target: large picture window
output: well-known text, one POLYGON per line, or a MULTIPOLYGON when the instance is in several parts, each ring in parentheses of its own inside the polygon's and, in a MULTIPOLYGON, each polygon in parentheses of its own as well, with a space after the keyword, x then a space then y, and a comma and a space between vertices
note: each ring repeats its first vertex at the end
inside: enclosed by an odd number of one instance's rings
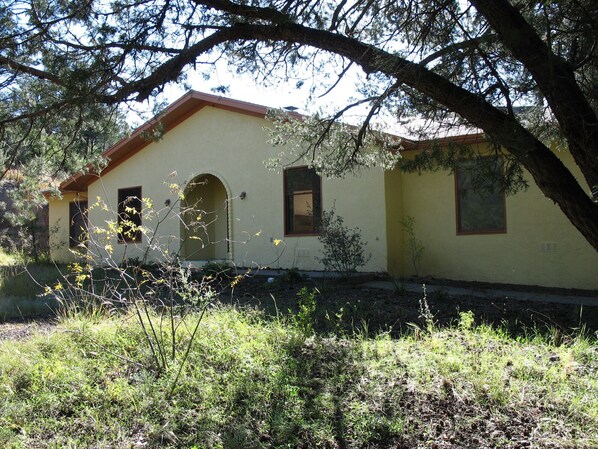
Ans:
POLYGON ((319 233, 319 228, 321 216, 321 178, 314 170, 306 167, 289 168, 284 171, 285 211, 285 235, 312 235, 319 233))
MULTIPOLYGON (((491 171, 480 168, 480 163, 469 160, 460 162, 455 173, 456 184, 457 220, 457 234, 502 233, 506 232, 505 193, 496 180, 496 176, 492 176, 491 171)), ((484 163, 493 168, 500 169, 500 162, 493 158, 487 158, 484 163)))
POLYGON ((88 227, 87 220, 88 201, 76 201, 69 203, 69 247, 74 248, 86 243, 88 239, 88 235, 87 231, 88 227))
POLYGON ((141 213, 142 205, 141 187, 131 187, 118 190, 118 241, 121 243, 132 243, 141 242, 141 238, 142 234, 140 228, 142 221, 141 213))

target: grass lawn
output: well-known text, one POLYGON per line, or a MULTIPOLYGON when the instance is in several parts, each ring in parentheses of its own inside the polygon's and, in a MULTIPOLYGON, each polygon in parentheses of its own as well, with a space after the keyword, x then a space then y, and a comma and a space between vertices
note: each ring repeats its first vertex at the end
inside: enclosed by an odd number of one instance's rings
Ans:
MULTIPOLYGON (((363 334, 313 335, 305 324, 308 317, 269 319, 261 312, 220 305, 207 312, 174 393, 169 395, 176 368, 158 375, 151 367, 150 349, 134 316, 79 315, 63 317, 50 335, 39 334, 20 340, 0 341, 0 448, 265 448, 440 448, 489 447, 598 448, 598 351, 595 337, 570 337, 557 343, 541 335, 513 338, 503 331, 475 324, 467 312, 451 327, 416 328, 393 339, 386 333, 370 338, 363 334)), ((181 339, 188 339, 195 315, 177 330, 181 339)))

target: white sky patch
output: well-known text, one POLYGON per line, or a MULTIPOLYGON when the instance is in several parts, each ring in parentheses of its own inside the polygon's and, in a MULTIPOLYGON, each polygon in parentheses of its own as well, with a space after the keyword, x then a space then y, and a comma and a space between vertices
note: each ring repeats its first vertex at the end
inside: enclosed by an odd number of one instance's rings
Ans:
MULTIPOLYGON (((207 81, 199 71, 193 70, 189 71, 185 83, 165 85, 163 93, 158 97, 160 101, 170 104, 183 95, 190 89, 257 104, 276 109, 291 107, 297 108, 297 112, 304 114, 330 114, 359 98, 357 87, 361 75, 358 69, 354 69, 347 73, 335 87, 323 97, 319 97, 327 91, 328 85, 332 85, 336 79, 333 74, 326 85, 317 74, 310 79, 305 80, 301 86, 297 86, 298 80, 279 81, 275 83, 261 83, 248 74, 237 74, 230 71, 224 61, 220 61, 215 64, 213 73, 207 81), (229 90, 225 93, 216 92, 212 90, 220 86, 226 86, 229 90)), ((138 126, 153 116, 154 101, 147 101, 140 104, 131 106, 135 109, 127 112, 127 121, 134 126, 138 126)), ((368 111, 366 106, 356 107, 345 115, 343 121, 351 123, 358 123, 368 111)))
MULTIPOLYGON (((253 103, 276 109, 295 107, 299 113, 309 115, 318 113, 322 116, 330 115, 363 97, 358 91, 358 85, 368 81, 358 67, 352 67, 328 93, 329 88, 337 81, 336 69, 327 74, 313 74, 310 78, 304 77, 302 86, 297 85, 298 79, 279 80, 271 83, 261 83, 248 74, 239 74, 231 72, 223 59, 210 66, 214 69, 207 80, 199 70, 190 70, 184 83, 166 85, 163 92, 158 98, 166 106, 171 104, 186 93, 189 89, 253 103), (226 93, 213 92, 213 89, 223 85, 228 89, 226 93)), ((402 137, 417 140, 423 138, 416 133, 426 122, 420 118, 398 118, 383 109, 372 121, 372 125, 380 130, 402 137)), ((137 111, 129 110, 127 120, 134 128, 154 116, 153 101, 148 101, 134 107, 137 111)), ((364 104, 352 109, 343 115, 341 121, 357 126, 361 125, 369 110, 368 104, 364 104)), ((444 129, 433 125, 429 128, 431 133, 438 137, 479 132, 476 128, 460 126, 444 129)))

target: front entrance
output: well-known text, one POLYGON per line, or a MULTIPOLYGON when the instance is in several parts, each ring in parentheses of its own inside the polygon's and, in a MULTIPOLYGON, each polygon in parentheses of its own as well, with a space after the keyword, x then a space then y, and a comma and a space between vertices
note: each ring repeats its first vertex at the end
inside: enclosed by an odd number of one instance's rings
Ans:
POLYGON ((185 197, 181 205, 181 219, 182 259, 186 261, 203 262, 211 260, 228 260, 230 257, 228 196, 225 186, 215 175, 205 174, 196 177, 190 182, 185 190, 185 197))

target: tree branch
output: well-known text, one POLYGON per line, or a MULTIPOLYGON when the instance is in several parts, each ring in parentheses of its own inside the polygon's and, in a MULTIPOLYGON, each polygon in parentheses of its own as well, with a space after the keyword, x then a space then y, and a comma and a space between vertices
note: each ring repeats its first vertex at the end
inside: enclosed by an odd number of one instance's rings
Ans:
POLYGON ((485 43, 494 41, 497 37, 491 33, 487 32, 482 35, 464 41, 458 42, 448 45, 437 51, 427 56, 419 62, 421 65, 425 66, 437 59, 450 54, 457 50, 468 49, 473 49, 478 48, 480 43, 485 43))
POLYGON ((464 89, 418 64, 345 36, 292 23, 274 25, 257 25, 239 24, 231 26, 227 31, 218 32, 211 43, 203 46, 212 48, 219 42, 234 40, 282 41, 310 46, 343 56, 361 66, 366 73, 382 73, 420 92, 457 113, 474 125, 484 130, 491 138, 505 147, 531 174, 543 193, 557 203, 570 220, 598 251, 598 205, 594 204, 571 173, 553 153, 513 117, 509 116, 475 94, 464 89))
POLYGON ((11 70, 15 72, 19 72, 26 73, 39 79, 50 81, 57 85, 63 85, 62 80, 57 76, 46 71, 41 70, 36 68, 25 65, 13 60, 6 57, 0 55, 0 65, 5 65, 11 70))
POLYGON ((565 60, 557 56, 540 38, 534 29, 508 0, 469 0, 485 18, 500 37, 501 41, 529 71, 543 93, 563 132, 568 141, 572 154, 590 186, 598 184, 598 118, 576 81, 573 69, 565 60))
POLYGON ((290 16, 273 8, 247 6, 234 3, 227 0, 191 0, 196 4, 212 8, 224 12, 242 17, 246 19, 257 19, 267 21, 271 23, 280 24, 293 21, 290 16))

